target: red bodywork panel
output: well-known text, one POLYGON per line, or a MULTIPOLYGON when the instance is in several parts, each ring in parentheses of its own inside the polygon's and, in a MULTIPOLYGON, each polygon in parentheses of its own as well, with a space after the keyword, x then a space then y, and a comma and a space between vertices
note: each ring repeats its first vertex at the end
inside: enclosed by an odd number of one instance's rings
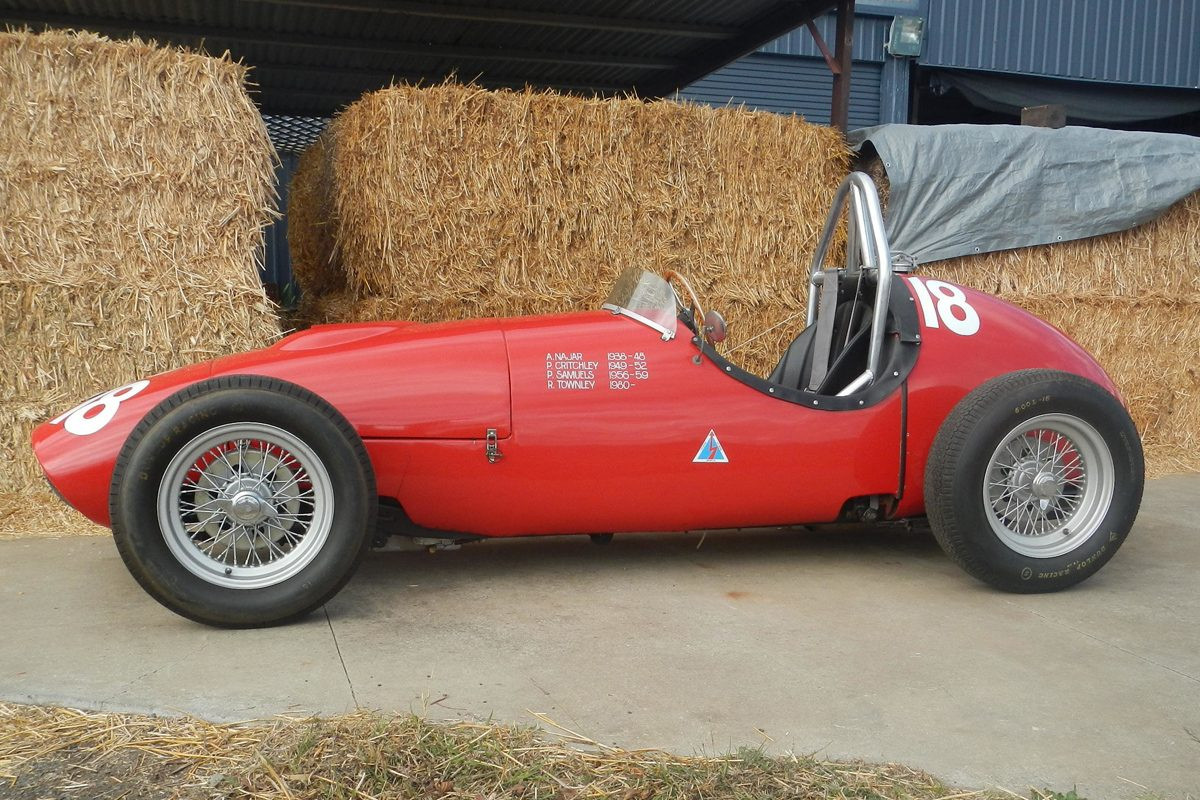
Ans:
MULTIPOLYGON (((982 292, 958 286, 980 318, 979 332, 968 336, 958 335, 943 325, 931 329, 924 314, 920 314, 922 341, 920 356, 908 380, 909 388, 906 480, 902 499, 896 516, 916 516, 924 513, 923 480, 927 458, 938 428, 959 400, 976 387, 997 376, 1024 369, 1054 369, 1079 375, 1092 381, 1120 398, 1117 388, 1105 371, 1085 350, 1059 330, 1021 309, 982 292)), ((906 277, 912 295, 911 283, 914 278, 906 277)))
POLYGON ((108 524, 108 491, 116 455, 138 421, 167 396, 191 383, 216 375, 255 374, 280 378, 311 390, 335 406, 359 432, 374 464, 380 495, 397 499, 415 522, 426 527, 487 535, 643 531, 832 522, 847 499, 867 495, 900 495, 899 516, 923 514, 922 476, 930 445, 944 417, 966 393, 992 377, 1022 368, 1051 368, 1079 374, 1116 393, 1106 374, 1084 351, 1056 330, 1013 306, 972 290, 962 290, 981 320, 977 332, 964 336, 922 318, 920 355, 907 383, 907 421, 901 386, 877 404, 846 411, 822 410, 781 399, 736 380, 697 352, 686 330, 669 342, 641 322, 603 312, 423 325, 400 323, 323 326, 286 338, 273 347, 153 377, 141 392, 122 400, 110 422, 89 436, 72 434, 57 420, 34 431, 34 449, 53 485, 74 506, 97 523, 108 524), (485 455, 487 430, 495 429, 502 458, 492 464, 485 455), (714 431, 725 460, 707 443, 714 431))
POLYGON ((396 476, 381 472, 381 485, 395 486, 395 496, 416 523, 430 527, 495 535, 583 532, 614 532, 764 525, 834 519, 847 495, 895 492, 899 482, 900 397, 855 414, 829 414, 775 399, 727 377, 710 361, 693 362, 696 348, 683 336, 667 341, 645 325, 604 312, 504 321, 511 372, 513 435, 501 444, 502 460, 492 465, 484 458, 482 443, 373 442, 374 452, 389 453, 381 462, 402 463, 396 476), (713 430, 728 460, 724 462, 693 462, 713 430))
POLYGON ((332 403, 353 425, 366 442, 378 438, 436 439, 482 437, 488 428, 495 428, 501 437, 511 434, 508 372, 503 335, 493 322, 474 321, 431 325, 401 323, 322 326, 287 338, 268 348, 152 377, 148 388, 120 404, 120 409, 109 424, 93 435, 75 436, 53 422, 39 427, 33 434, 34 451, 55 488, 76 508, 98 524, 109 524, 108 490, 118 451, 138 421, 161 401, 188 384, 218 375, 253 374, 279 378, 303 386, 332 403))

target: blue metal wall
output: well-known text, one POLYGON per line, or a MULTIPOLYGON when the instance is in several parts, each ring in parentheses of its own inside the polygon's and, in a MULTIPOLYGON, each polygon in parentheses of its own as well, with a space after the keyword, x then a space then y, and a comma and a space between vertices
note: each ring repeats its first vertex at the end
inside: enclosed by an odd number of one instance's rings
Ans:
POLYGON ((926 0, 926 44, 919 63, 925 66, 982 70, 1161 87, 1200 88, 1200 4, 1194 0, 926 0))
POLYGON ((270 224, 265 231, 265 244, 264 261, 259 275, 265 284, 274 284, 281 289, 292 280, 292 273, 287 238, 287 220, 288 196, 291 180, 300 157, 295 152, 279 150, 280 163, 276 169, 276 184, 279 197, 279 209, 282 216, 270 224))
MULTIPOLYGON (((915 62, 925 67, 975 70, 1085 81, 1176 88, 1200 88, 1200 0, 873 0, 863 0, 856 15, 850 120, 851 127, 908 120, 908 90, 910 69, 915 62), (922 56, 916 60, 887 57, 882 47, 894 14, 924 16, 926 37, 922 56)), ((814 122, 828 123, 832 79, 808 30, 800 27, 683 90, 680 97, 714 105, 736 104, 783 113, 799 113, 814 122)), ((830 15, 816 21, 824 39, 833 46, 836 19, 830 15)))
MULTIPOLYGON (((852 54, 855 61, 883 62, 884 57, 883 46, 892 17, 865 16, 859 13, 855 18, 852 54)), ((823 58, 806 26, 794 30, 763 46, 758 52, 778 55, 799 56, 823 58)), ((830 14, 817 19, 816 26, 832 52, 836 39, 836 15, 830 14)))
MULTIPOLYGON (((807 28, 799 28, 696 82, 679 93, 680 98, 717 106, 738 105, 780 113, 797 113, 814 123, 829 124, 832 75, 807 28)), ((908 71, 895 69, 897 62, 884 54, 883 47, 891 17, 858 15, 855 21, 849 123, 851 128, 906 121, 907 107, 908 71)), ((832 14, 816 20, 818 29, 831 49, 835 41, 836 21, 832 14)))
MULTIPOLYGON (((715 106, 744 105, 748 108, 786 114, 797 113, 812 123, 829 124, 832 75, 823 59, 778 56, 756 53, 741 59, 709 75, 680 92, 680 98, 715 106)), ((849 120, 851 128, 873 125, 879 122, 881 69, 879 64, 856 63, 852 72, 849 120)))

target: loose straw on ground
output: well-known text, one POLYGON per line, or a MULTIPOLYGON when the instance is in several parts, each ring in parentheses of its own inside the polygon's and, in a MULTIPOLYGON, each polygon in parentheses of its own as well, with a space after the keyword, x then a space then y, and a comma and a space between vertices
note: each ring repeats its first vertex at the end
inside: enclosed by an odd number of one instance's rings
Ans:
POLYGON ((148 796, 203 798, 215 796, 267 800, 304 797, 373 799, 398 797, 509 800, 580 800, 584 798, 750 800, 777 798, 894 798, 898 800, 987 800, 1001 795, 950 788, 923 772, 900 765, 825 761, 805 756, 768 756, 758 749, 744 749, 727 756, 685 757, 652 750, 631 751, 597 744, 572 732, 562 744, 536 729, 473 723, 435 723, 413 715, 393 716, 362 712, 339 717, 217 725, 189 718, 176 719, 0 704, 0 783, 23 796, 43 796, 69 786, 81 796, 148 796))

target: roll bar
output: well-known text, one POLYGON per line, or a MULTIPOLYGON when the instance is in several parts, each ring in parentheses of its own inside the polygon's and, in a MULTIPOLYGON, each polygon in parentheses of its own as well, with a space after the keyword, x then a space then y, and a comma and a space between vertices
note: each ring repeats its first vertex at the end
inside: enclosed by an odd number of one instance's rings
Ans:
POLYGON ((873 278, 877 283, 866 370, 838 393, 840 397, 858 391, 874 382, 879 375, 881 354, 891 291, 892 270, 890 250, 885 231, 877 189, 872 179, 864 172, 853 172, 842 181, 837 189, 810 267, 810 287, 807 308, 807 325, 814 324, 818 311, 818 293, 816 289, 825 280, 824 264, 839 220, 849 198, 850 206, 847 218, 846 275, 873 278))

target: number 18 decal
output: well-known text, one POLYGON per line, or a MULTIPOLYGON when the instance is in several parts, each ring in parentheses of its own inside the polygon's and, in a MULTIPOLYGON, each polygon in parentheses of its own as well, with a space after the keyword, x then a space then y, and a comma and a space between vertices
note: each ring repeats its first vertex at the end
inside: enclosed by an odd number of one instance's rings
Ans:
POLYGON ((954 333, 963 336, 971 336, 978 332, 980 325, 979 315, 969 303, 962 289, 952 284, 936 280, 928 280, 916 277, 907 277, 908 281, 913 288, 921 308, 925 326, 929 328, 938 328, 943 326, 954 333))
POLYGON ((149 380, 140 380, 95 396, 52 420, 52 424, 63 423, 65 429, 72 434, 83 436, 94 434, 104 428, 114 417, 118 411, 121 402, 130 398, 139 393, 149 385, 149 380))

